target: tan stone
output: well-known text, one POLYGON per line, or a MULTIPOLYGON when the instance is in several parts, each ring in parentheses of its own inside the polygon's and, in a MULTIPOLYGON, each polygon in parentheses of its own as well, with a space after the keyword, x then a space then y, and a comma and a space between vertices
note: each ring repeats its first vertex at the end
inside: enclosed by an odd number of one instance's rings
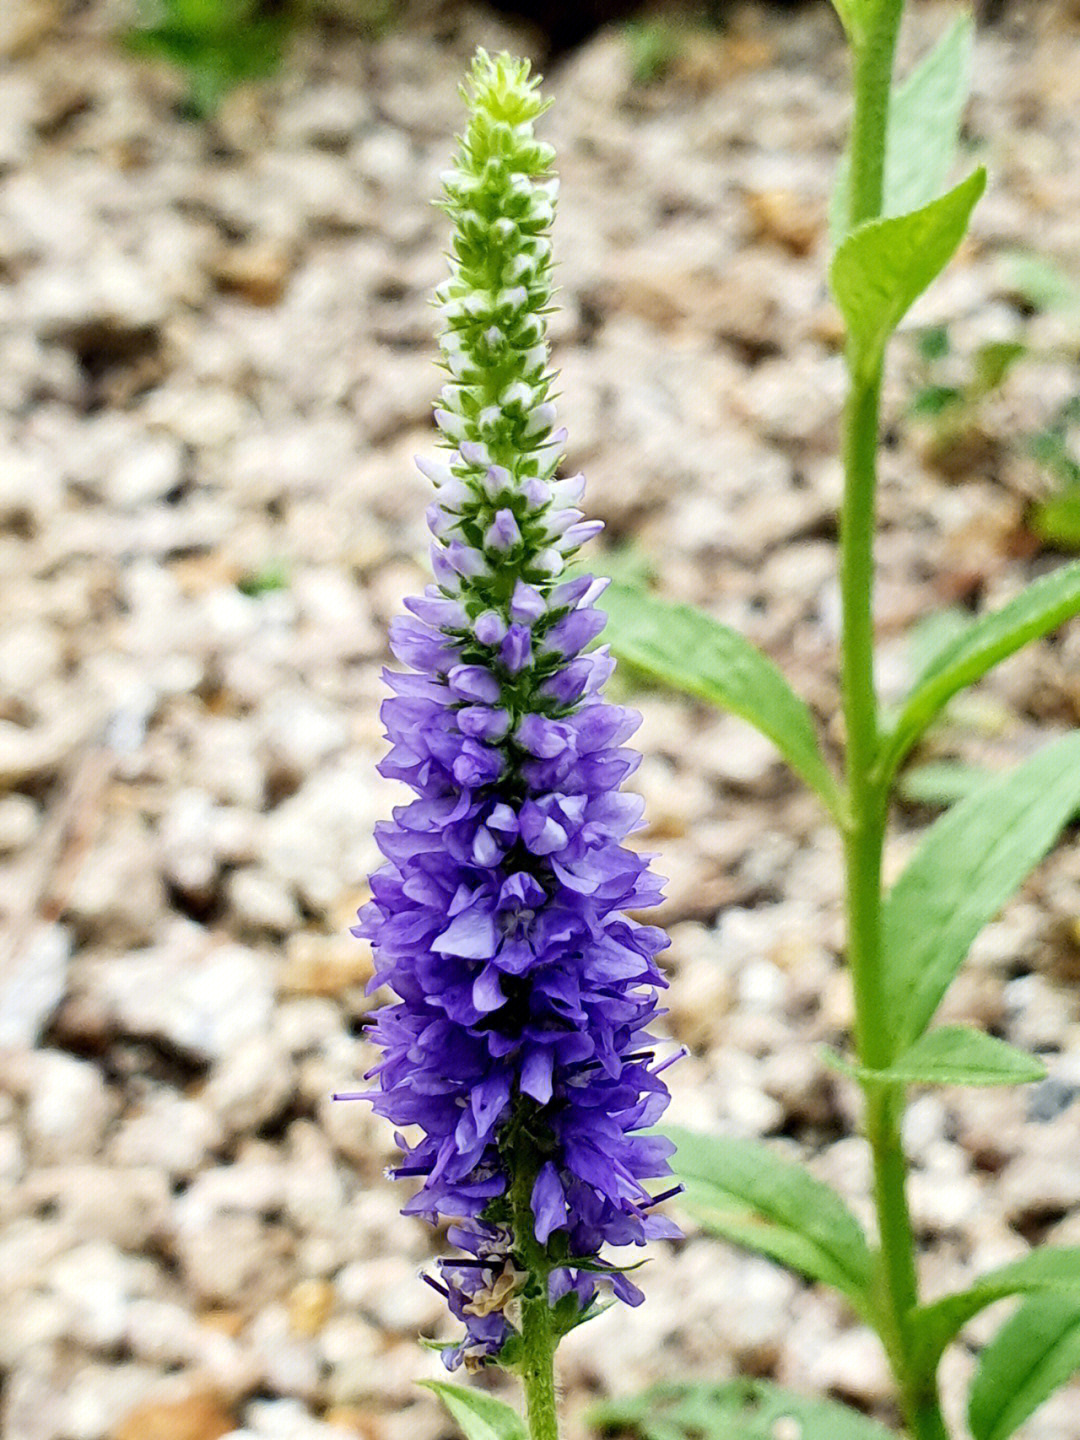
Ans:
POLYGON ((334 1308, 335 1293, 334 1288, 328 1281, 313 1278, 301 1281, 290 1292, 287 1303, 290 1329, 298 1336, 310 1337, 319 1334, 334 1308))
POLYGON ((238 296, 256 306, 273 306, 281 299, 293 266, 293 259, 288 250, 279 244, 257 242, 248 244, 235 245, 220 252, 212 264, 212 276, 220 289, 238 296))
POLYGON ((372 974, 371 949, 347 934, 326 936, 310 932, 301 932, 289 937, 286 947, 286 958, 280 981, 281 990, 284 994, 333 997, 352 987, 365 985, 372 974))
POLYGON ((148 1401, 130 1412, 111 1432, 110 1440, 217 1440, 236 1428, 236 1419, 212 1391, 201 1391, 173 1401, 148 1401))

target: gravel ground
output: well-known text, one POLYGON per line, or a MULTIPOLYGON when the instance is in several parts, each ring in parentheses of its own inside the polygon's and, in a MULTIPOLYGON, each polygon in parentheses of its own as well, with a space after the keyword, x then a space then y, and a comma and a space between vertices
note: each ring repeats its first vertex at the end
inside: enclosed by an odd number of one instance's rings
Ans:
MULTIPOLYGON (((370 1064, 363 1033, 370 955, 346 933, 376 857, 370 831, 396 797, 375 772, 386 623, 423 578, 425 486, 410 459, 433 446, 430 290, 442 274, 443 221, 429 204, 461 118, 455 86, 472 48, 532 43, 487 13, 465 9, 366 44, 303 38, 283 79, 230 98, 212 129, 177 118, 178 81, 109 45, 110 8, 92 5, 57 34, 44 0, 8 0, 0 31, 0 542, 0 1294, 0 1427, 7 1440, 211 1440, 236 1428, 265 1440, 435 1440, 452 1432, 413 1381, 441 1370, 414 1336, 445 1333, 439 1299, 415 1277, 436 1246, 382 1175, 394 1152, 388 1126, 327 1098, 370 1064)), ((624 36, 605 32, 551 67, 549 137, 560 147, 562 311, 554 326, 572 468, 584 467, 617 564, 649 566, 665 594, 702 603, 776 657, 835 734, 837 419, 843 388, 838 325, 823 285, 827 193, 844 126, 844 53, 823 4, 793 14, 738 8, 726 33, 693 40, 661 85, 635 85, 624 36)), ((646 690, 640 785, 669 885, 671 1033, 691 1054, 672 1074, 674 1120, 772 1140, 864 1205, 867 1165, 853 1092, 817 1060, 847 1029, 837 842, 765 742, 734 720, 646 690)), ((1023 444, 1077 388, 1075 316, 1034 313, 1011 291, 1001 257, 1019 246, 1080 266, 1080 22, 1047 0, 981 30, 966 140, 994 177, 961 256, 918 317, 947 326, 960 357, 988 339, 1021 338, 1036 350, 956 435, 901 422, 917 379, 909 343, 890 371, 880 550, 881 689, 896 697, 909 675, 909 626, 942 604, 998 605, 1054 561, 1024 524, 1046 481, 1023 444)), ((1046 1239, 1080 1241, 1080 851, 1066 846, 982 938, 945 1008, 1043 1054, 1052 1079, 1024 1091, 921 1094, 909 1113, 912 1197, 932 1292, 1046 1239)), ((582 1440, 588 1400, 663 1377, 748 1372, 848 1398, 889 1419, 889 1379, 876 1341, 829 1297, 689 1229, 684 1244, 655 1248, 643 1308, 609 1313, 562 1348, 568 1440, 582 1440)), ((1077 628, 1011 662, 935 729, 922 754, 1002 765, 1078 719, 1077 628)), ((1077 1440, 1077 1390, 1061 1394, 1022 1433, 1031 1440, 1077 1440)), ((952 1417, 995 1309, 946 1358, 945 1383, 952 1417)), ((907 54, 922 53, 951 12, 928 4, 913 14, 907 54)), ((894 873, 932 812, 902 811, 888 863, 894 873)))

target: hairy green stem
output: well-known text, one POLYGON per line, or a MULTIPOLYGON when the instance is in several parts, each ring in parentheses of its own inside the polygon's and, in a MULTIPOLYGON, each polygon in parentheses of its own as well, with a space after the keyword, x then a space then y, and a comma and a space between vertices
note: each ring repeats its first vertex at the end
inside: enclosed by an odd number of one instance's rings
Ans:
POLYGON ((556 1343, 552 1325, 552 1316, 546 1294, 524 1298, 522 1312, 522 1336, 523 1356, 521 1369, 528 1423, 531 1440, 558 1440, 556 1397, 553 1362, 556 1343))
MULTIPOLYGON (((882 1069, 891 1062, 891 1019, 882 963, 882 861, 888 793, 875 777, 879 732, 873 657, 873 544, 876 515, 877 456, 882 368, 880 362, 868 372, 852 348, 848 358, 852 378, 845 419, 845 488, 841 519, 842 684, 846 734, 847 829, 846 834, 848 952, 855 997, 855 1039, 861 1065, 882 1069)), ((912 1363, 908 1316, 918 1301, 914 1240, 906 1194, 906 1164, 899 1133, 904 1104, 904 1087, 872 1083, 866 1086, 866 1133, 873 1154, 874 1189, 881 1248, 877 1310, 881 1334, 899 1386, 905 1417, 914 1440, 948 1440, 933 1375, 918 1374, 912 1363)), ((903 0, 864 0, 872 9, 854 56, 855 107, 851 141, 849 221, 852 227, 882 215, 890 88, 903 0)))
POLYGON ((548 1297, 548 1277, 550 1266, 542 1246, 536 1241, 531 1196, 537 1168, 524 1139, 520 1136, 514 1147, 514 1178, 511 1193, 515 1250, 529 1277, 521 1301, 521 1354, 520 1371, 525 1397, 530 1440, 559 1440, 554 1369, 554 1356, 558 1342, 548 1297))
POLYGON ((871 12, 864 36, 854 51, 854 108, 850 146, 851 160, 848 202, 848 219, 852 227, 881 215, 883 206, 889 103, 896 45, 905 0, 860 0, 871 12))

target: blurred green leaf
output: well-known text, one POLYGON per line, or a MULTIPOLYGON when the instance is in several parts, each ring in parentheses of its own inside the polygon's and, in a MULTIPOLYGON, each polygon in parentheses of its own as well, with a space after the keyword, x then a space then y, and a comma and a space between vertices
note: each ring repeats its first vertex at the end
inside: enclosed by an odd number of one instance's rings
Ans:
MULTIPOLYGON (((956 155, 962 114, 969 94, 974 25, 969 14, 961 14, 937 44, 907 78, 893 89, 890 101, 882 212, 886 218, 918 210, 939 195, 946 183, 956 155)), ((830 226, 834 244, 839 244, 848 229, 848 190, 851 162, 846 151, 838 169, 830 211, 830 226)))
POLYGON ((670 19, 662 16, 652 19, 628 21, 623 28, 630 53, 631 74, 635 84, 645 86, 660 80, 684 51, 686 44, 686 27, 670 19))
POLYGON ((632 587, 612 584, 597 603, 609 615, 610 628, 607 637, 615 653, 640 670, 675 689, 742 716, 773 741, 789 764, 820 796, 831 812, 838 815, 840 804, 837 784, 823 757, 810 711, 774 664, 740 634, 690 606, 668 604, 632 587))
POLYGON ((132 51, 170 61, 187 75, 189 108, 198 116, 210 115, 230 89, 242 82, 274 74, 282 62, 285 43, 294 18, 289 9, 263 10, 260 0, 161 0, 155 5, 144 4, 140 11, 141 19, 126 33, 125 42, 132 51))
POLYGON ((881 776, 889 777, 948 701, 1028 643, 1057 629, 1068 619, 1080 613, 1080 561, 1064 565, 1033 582, 1008 604, 963 626, 950 643, 941 646, 922 670, 895 720, 883 736, 879 767, 881 776))
POLYGON ((839 1196, 828 1186, 812 1177, 802 1165, 781 1158, 764 1143, 737 1138, 704 1135, 667 1126, 663 1132, 675 1141, 678 1149, 670 1164, 685 1188, 684 1203, 703 1228, 745 1248, 764 1254, 808 1277, 831 1285, 845 1294, 860 1314, 869 1316, 873 1265, 863 1230, 839 1196))
POLYGON ((1021 341, 996 341, 983 344, 976 350, 973 361, 973 398, 980 398, 999 388, 1016 362, 1027 354, 1027 346, 1021 341))
POLYGON ((941 656, 967 632, 973 622, 970 614, 956 606, 947 606, 942 609, 929 612, 914 624, 908 638, 908 658, 916 685, 935 667, 941 656))
POLYGON ((242 576, 237 582, 236 588, 243 594, 250 597, 287 589, 289 585, 289 571, 284 561, 272 561, 259 570, 250 572, 242 576))
POLYGON ((1053 262, 1041 256, 1022 252, 1015 252, 1004 257, 1001 263, 1005 282, 1010 290, 1036 310, 1071 310, 1080 308, 1080 285, 1053 262))
POLYGON ((1045 1078, 1045 1067, 1031 1056, 992 1036, 965 1026, 953 1025, 927 1032, 885 1069, 869 1070, 826 1052, 827 1062, 855 1078, 872 1082, 926 1085, 990 1086, 1032 1083, 1045 1078))
POLYGON ((861 36, 861 11, 866 7, 860 0, 830 0, 849 39, 853 41, 861 36))
POLYGON ((900 797, 910 803, 945 808, 969 796, 987 780, 989 774, 985 769, 954 760, 941 760, 913 767, 902 774, 897 787, 900 797))
POLYGON ((1038 505, 1032 513, 1031 524, 1034 531, 1041 539, 1064 550, 1080 550, 1080 486, 1075 493, 1067 492, 1038 505))
POLYGON ((1078 730, 1048 745, 1007 775, 994 777, 936 821, 886 898, 883 921, 884 968, 890 1014, 895 1017, 893 1039, 897 1055, 912 1045, 926 1029, 979 931, 997 914, 1048 851, 1080 802, 1080 734, 1078 730))
POLYGON ((936 419, 963 404, 965 397, 963 391, 956 387, 943 385, 927 385, 917 391, 909 407, 911 415, 918 418, 936 419))
POLYGON ((588 1412, 587 1421, 594 1428, 607 1433, 628 1432, 642 1440, 775 1440, 790 1428, 803 1440, 896 1440, 896 1436, 878 1423, 840 1403, 803 1397, 764 1381, 742 1379, 717 1383, 669 1383, 658 1385, 636 1396, 605 1401, 588 1412))
POLYGON ((983 1349, 969 1395, 968 1420, 974 1440, 1006 1440, 1056 1390, 1080 1369, 1080 1295, 1042 1294, 1028 1299, 983 1349))
POLYGON ((468 1440, 529 1440, 528 1430, 522 1418, 514 1409, 487 1393, 439 1381, 421 1381, 419 1385, 431 1391, 441 1400, 468 1440))
POLYGON ((908 1315, 908 1322, 913 1343, 913 1357, 921 1373, 932 1373, 945 1348, 967 1323, 989 1305, 1012 1295, 1057 1292, 1080 1304, 1080 1248, 1044 1246, 1016 1261, 981 1275, 969 1289, 949 1294, 916 1309, 908 1315))
POLYGON ((920 359, 929 364, 946 358, 950 354, 951 343, 947 326, 927 326, 916 333, 916 346, 920 359))

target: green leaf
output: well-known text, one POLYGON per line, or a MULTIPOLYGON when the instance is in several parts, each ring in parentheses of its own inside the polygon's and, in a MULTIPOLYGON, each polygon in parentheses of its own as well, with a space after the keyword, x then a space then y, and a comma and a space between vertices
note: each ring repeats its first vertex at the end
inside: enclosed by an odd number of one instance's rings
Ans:
POLYGON ((871 373, 880 359, 886 342, 916 299, 923 293, 951 259, 965 234, 972 210, 985 189, 986 173, 982 166, 954 189, 915 212, 864 223, 851 232, 837 249, 830 268, 830 285, 851 336, 857 370, 871 373))
POLYGON ((1080 801, 1080 732, 1073 732, 1046 746, 1008 774, 994 777, 936 821, 886 898, 883 921, 884 966, 889 1012, 895 1018, 894 1041, 898 1055, 922 1035, 978 933, 1000 910, 1050 848, 1080 801))
POLYGON ((1005 282, 1011 291, 1035 309, 1071 311, 1080 308, 1080 284, 1045 257, 1023 252, 1012 252, 1001 259, 1005 282))
POLYGON ((1069 550, 1080 549, 1080 491, 1073 488, 1064 493, 1036 506, 1032 518, 1032 528, 1039 537, 1053 545, 1069 550))
POLYGON ((963 391, 954 386, 936 385, 928 385, 916 392, 909 406, 909 412, 914 418, 938 420, 963 404, 965 399, 963 391))
POLYGON ((729 1137, 710 1137, 676 1128, 664 1127, 679 1148, 670 1163, 685 1187, 684 1204, 704 1229, 738 1245, 766 1255, 808 1277, 832 1285, 846 1295, 862 1316, 869 1312, 872 1269, 871 1255, 862 1228, 843 1202, 829 1186, 813 1178, 802 1165, 782 1159, 761 1142, 729 1137))
POLYGON ((961 13, 933 49, 893 92, 890 103, 885 175, 885 216, 896 216, 918 209, 939 195, 946 184, 957 150, 961 119, 970 89, 974 25, 970 15, 961 13))
POLYGON ((441 1400, 468 1440, 529 1440, 528 1431, 522 1418, 514 1409, 487 1393, 439 1381, 421 1381, 421 1385, 432 1392, 441 1400))
POLYGON ((1006 1440, 1050 1395, 1080 1369, 1080 1297, 1048 1293, 1028 1300, 982 1351, 969 1396, 968 1421, 974 1440, 1006 1440))
POLYGON ((630 1432, 641 1440, 773 1440, 790 1429, 803 1440, 896 1440, 895 1436, 878 1423, 844 1405, 831 1401, 808 1399, 764 1381, 740 1379, 718 1383, 663 1383, 636 1396, 606 1401, 593 1408, 586 1418, 592 1427, 605 1432, 630 1432))
POLYGON ((973 358, 973 391, 977 397, 985 396, 1001 386, 1014 365, 1028 353, 1027 345, 1019 341, 990 341, 978 347, 973 358))
POLYGON ((916 685, 937 666, 940 659, 967 631, 973 622, 970 613, 956 606, 949 606, 928 613, 915 622, 908 635, 907 644, 908 661, 916 685))
POLYGON ((927 1032, 884 1070, 872 1070, 847 1063, 827 1054, 827 1062, 859 1079, 883 1083, 982 1086, 1030 1083, 1046 1078, 1045 1067, 1033 1057, 992 1036, 965 1026, 954 1025, 927 1032))
POLYGON ((1057 1292, 1080 1304, 1080 1248, 1063 1248, 1046 1246, 1032 1252, 1019 1260, 982 1275, 970 1289, 952 1293, 909 1312, 909 1323, 913 1346, 913 1357, 918 1373, 932 1373, 945 1348, 968 1322, 990 1304, 1016 1294, 1057 1292))
MULTIPOLYGON (((897 216, 917 209, 935 198, 945 185, 957 151, 961 118, 969 92, 974 29, 972 18, 964 13, 952 24, 935 47, 891 94, 888 129, 882 215, 897 216)), ((829 216, 834 242, 838 244, 847 230, 847 200, 850 169, 850 158, 846 152, 839 167, 829 216)))
POLYGON ((891 732, 884 738, 880 772, 888 777, 950 699, 1028 643, 1049 633, 1080 612, 1080 560, 1063 566, 1038 579, 1005 606, 976 620, 934 655, 905 702, 891 732))
POLYGON ((612 584, 598 603, 609 614, 610 630, 608 638, 615 653, 630 664, 678 690, 740 715, 773 741, 789 764, 818 794, 835 816, 841 811, 837 784, 821 753, 811 713, 774 664, 740 634, 690 606, 668 604, 634 588, 612 584))
POLYGON ((946 808, 974 793, 989 778, 986 769, 955 760, 929 761, 905 771, 899 779, 897 790, 900 797, 910 803, 942 808, 946 808))

